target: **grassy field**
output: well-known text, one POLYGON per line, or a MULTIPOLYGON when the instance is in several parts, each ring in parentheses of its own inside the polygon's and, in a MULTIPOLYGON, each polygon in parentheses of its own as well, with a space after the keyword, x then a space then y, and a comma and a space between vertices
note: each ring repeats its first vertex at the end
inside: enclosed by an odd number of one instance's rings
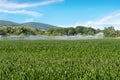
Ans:
POLYGON ((114 39, 101 40, 85 40, 65 41, 49 40, 41 41, 43 40, 37 41, 39 40, 32 41, 26 40, 22 41, 15 40, 17 41, 0 41, 0 80, 120 80, 120 40, 114 39))

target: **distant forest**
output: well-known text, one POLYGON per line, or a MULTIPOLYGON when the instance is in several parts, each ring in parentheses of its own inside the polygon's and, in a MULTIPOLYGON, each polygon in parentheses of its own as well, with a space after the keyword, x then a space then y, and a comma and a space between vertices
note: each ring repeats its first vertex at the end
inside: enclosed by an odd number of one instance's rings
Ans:
POLYGON ((76 35, 94 35, 100 32, 103 32, 106 38, 107 37, 118 37, 120 36, 120 32, 119 30, 115 30, 114 27, 111 26, 109 27, 104 28, 103 30, 91 28, 92 27, 78 26, 74 28, 73 27, 65 28, 58 27, 54 28, 50 28, 46 30, 42 30, 35 28, 28 27, 22 26, 13 26, 15 27, 11 26, 3 26, 1 27, 0 28, 0 35, 4 36, 15 35, 41 35, 54 36, 58 36, 69 35, 67 36, 76 35))

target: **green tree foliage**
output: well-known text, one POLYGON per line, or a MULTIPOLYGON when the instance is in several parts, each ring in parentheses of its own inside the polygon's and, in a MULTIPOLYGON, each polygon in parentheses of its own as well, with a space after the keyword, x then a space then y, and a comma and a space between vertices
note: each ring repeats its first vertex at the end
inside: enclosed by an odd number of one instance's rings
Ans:
POLYGON ((6 35, 7 34, 6 30, 5 30, 2 28, 0 28, 0 35, 6 35))
POLYGON ((116 31, 117 37, 120 37, 120 30, 118 30, 116 31))
POLYGON ((70 27, 69 29, 68 27, 68 35, 75 35, 75 33, 76 33, 74 28, 70 27))
POLYGON ((75 29, 77 34, 83 34, 84 33, 83 30, 85 27, 83 26, 77 26, 75 29))
POLYGON ((100 32, 103 32, 106 38, 107 37, 120 37, 120 30, 115 30, 113 26, 107 27, 103 29, 105 30, 96 29, 89 27, 82 26, 78 26, 75 28, 71 27, 65 28, 56 27, 58 28, 50 28, 47 30, 42 30, 35 28, 28 27, 24 26, 14 26, 16 27, 10 26, 3 26, 1 27, 0 28, 0 35, 6 36, 11 35, 39 35, 37 34, 43 35, 54 36, 58 36, 69 35, 67 36, 74 35, 94 35, 100 32))
POLYGON ((4 26, 6 27, 0 27, 0 35, 6 36, 9 35, 35 35, 40 34, 41 31, 35 28, 25 27, 20 26, 12 27, 13 26, 8 27, 4 26))
POLYGON ((71 27, 67 28, 51 28, 46 31, 48 33, 50 34, 48 35, 80 35, 78 34, 83 35, 92 35, 96 34, 97 31, 94 29, 90 27, 86 28, 88 27, 81 26, 77 26, 76 28, 71 27))
POLYGON ((103 30, 105 37, 116 37, 117 35, 117 33, 115 29, 113 29, 115 28, 111 26, 109 27, 108 27, 103 30))
POLYGON ((67 36, 72 35, 94 35, 100 32, 103 32, 106 38, 107 37, 119 37, 120 35, 120 31, 119 30, 115 30, 113 26, 107 27, 103 29, 105 30, 96 29, 89 27, 82 26, 78 26, 75 28, 71 27, 67 28, 51 28, 46 31, 48 33, 50 34, 48 35, 54 35, 54 36, 58 35, 56 36, 60 35, 58 36, 63 35, 69 35, 67 36))
POLYGON ((49 35, 58 36, 56 35, 60 36, 64 35, 68 35, 68 30, 70 32, 68 28, 51 28, 49 29, 45 32, 49 35))

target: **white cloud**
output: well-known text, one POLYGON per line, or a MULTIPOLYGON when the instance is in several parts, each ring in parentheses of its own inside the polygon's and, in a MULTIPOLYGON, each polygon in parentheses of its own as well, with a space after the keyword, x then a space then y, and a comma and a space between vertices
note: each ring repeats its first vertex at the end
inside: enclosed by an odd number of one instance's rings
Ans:
POLYGON ((33 22, 35 20, 33 19, 27 19, 23 22, 33 22))
POLYGON ((87 25, 92 24, 120 24, 120 13, 116 13, 118 14, 111 15, 104 17, 101 19, 97 21, 89 21, 86 23, 87 25))
POLYGON ((1 14, 2 13, 15 14, 24 14, 36 17, 42 17, 42 14, 36 12, 24 10, 12 10, 14 11, 10 10, 4 10, 0 9, 1 14))
POLYGON ((90 20, 92 21, 88 21, 83 23, 78 22, 72 25, 59 25, 57 26, 63 27, 67 27, 71 26, 74 27, 79 26, 83 26, 92 27, 96 29, 103 29, 105 28, 103 27, 114 26, 115 29, 120 30, 120 12, 115 13, 110 15, 108 15, 98 20, 94 21, 90 20))
POLYGON ((35 17, 40 17, 43 15, 40 13, 32 11, 24 10, 22 9, 33 7, 41 6, 50 4, 58 2, 61 2, 65 0, 46 0, 42 2, 30 3, 20 3, 10 2, 10 0, 0 0, 0 13, 14 14, 20 14, 29 15, 35 17))
POLYGON ((23 4, 17 3, 9 2, 6 0, 0 0, 0 7, 4 8, 13 9, 18 9, 25 8, 34 7, 46 5, 58 2, 61 2, 65 0, 46 0, 42 2, 33 3, 29 4, 31 3, 21 3, 23 4))
POLYGON ((116 28, 114 29, 119 29, 120 31, 120 12, 115 14, 114 14, 106 16, 107 17, 104 17, 101 19, 97 21, 89 21, 84 24, 86 26, 93 26, 95 28, 101 28, 102 29, 106 26, 114 26, 116 28))

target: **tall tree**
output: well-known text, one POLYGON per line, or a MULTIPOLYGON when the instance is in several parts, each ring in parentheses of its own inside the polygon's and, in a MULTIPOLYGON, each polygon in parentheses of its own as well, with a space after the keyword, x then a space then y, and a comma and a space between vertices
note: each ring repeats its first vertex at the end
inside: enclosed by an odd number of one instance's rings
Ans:
POLYGON ((68 28, 68 35, 75 35, 75 33, 76 33, 74 28, 73 27, 69 27, 71 28, 68 28))
POLYGON ((116 31, 113 26, 109 26, 111 27, 108 27, 103 30, 105 37, 116 37, 117 35, 116 31))

